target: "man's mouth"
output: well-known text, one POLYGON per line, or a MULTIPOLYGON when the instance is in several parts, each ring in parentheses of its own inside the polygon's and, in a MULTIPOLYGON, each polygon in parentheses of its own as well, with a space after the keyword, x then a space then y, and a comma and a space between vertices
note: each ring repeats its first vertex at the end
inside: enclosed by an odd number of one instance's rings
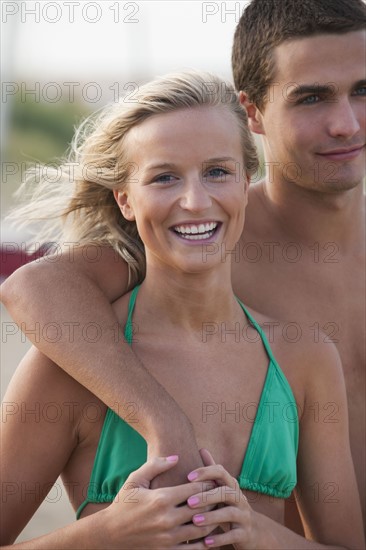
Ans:
POLYGON ((215 221, 216 222, 208 222, 196 224, 191 223, 187 224, 183 224, 172 227, 173 231, 181 237, 187 240, 199 240, 208 239, 213 236, 217 229, 220 223, 215 221))
POLYGON ((350 160, 357 157, 362 151, 365 147, 365 145, 356 145, 351 147, 345 148, 338 148, 323 152, 317 154, 331 160, 350 160))

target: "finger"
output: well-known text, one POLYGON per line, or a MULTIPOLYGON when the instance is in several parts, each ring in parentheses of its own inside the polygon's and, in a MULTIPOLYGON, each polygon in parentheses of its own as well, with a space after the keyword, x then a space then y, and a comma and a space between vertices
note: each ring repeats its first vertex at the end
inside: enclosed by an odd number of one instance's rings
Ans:
POLYGON ((245 540, 245 535, 242 529, 232 529, 225 533, 216 535, 210 535, 205 537, 204 541, 206 550, 208 548, 212 548, 223 547, 227 545, 231 545, 239 543, 243 543, 245 540))
POLYGON ((247 499, 238 486, 235 488, 227 486, 221 486, 204 493, 198 494, 188 498, 187 503, 190 508, 195 510, 199 508, 221 504, 230 504, 236 506, 240 505, 242 509, 246 509, 250 508, 247 499))
POLYGON ((156 491, 164 491, 166 497, 170 503, 176 506, 182 505, 186 505, 188 499, 194 495, 198 498, 216 487, 215 483, 211 481, 205 482, 199 482, 189 483, 181 485, 174 487, 168 487, 161 489, 156 489, 156 491))
POLYGON ((234 488, 238 486, 237 480, 228 473, 222 465, 218 464, 213 464, 202 468, 198 468, 189 474, 188 475, 188 480, 198 482, 196 481, 214 480, 217 485, 226 485, 230 486, 234 488))
MULTIPOLYGON (((186 503, 184 505, 170 508, 170 512, 173 524, 175 527, 180 529, 182 526, 186 527, 187 525, 193 527, 199 526, 199 524, 194 525, 192 521, 192 517, 196 514, 202 513, 203 514, 209 512, 213 507, 203 506, 200 508, 191 509, 186 503)), ((186 537, 185 541, 187 539, 190 537, 186 537)))
POLYGON ((201 527, 199 528, 191 523, 190 525, 182 526, 179 527, 174 537, 175 541, 173 548, 181 548, 182 546, 197 549, 206 549, 204 542, 204 538, 210 535, 219 526, 201 527))
POLYGON ((200 542, 188 543, 190 542, 185 542, 176 546, 173 546, 172 549, 173 550, 189 549, 192 550, 207 550, 207 547, 203 541, 198 541, 200 542))
POLYGON ((197 541, 199 542, 194 542, 192 543, 186 542, 173 547, 172 546, 172 550, 190 549, 191 550, 207 550, 207 547, 203 541, 197 541))
POLYGON ((214 459, 210 452, 205 448, 203 448, 199 450, 199 451, 201 458, 205 466, 215 465, 216 464, 214 459))
POLYGON ((239 523, 246 519, 250 515, 243 514, 243 511, 238 507, 232 505, 228 505, 209 512, 195 514, 192 519, 193 523, 199 526, 208 527, 212 532, 216 525, 239 523))
POLYGON ((202 527, 192 524, 188 524, 190 525, 185 525, 181 526, 177 532, 178 539, 175 540, 184 541, 192 541, 202 542, 205 537, 209 536, 218 525, 202 526, 202 527))
POLYGON ((154 457, 150 459, 137 470, 128 476, 126 483, 131 483, 145 488, 149 488, 151 480, 160 474, 174 467, 177 463, 180 458, 176 455, 166 457, 154 457))

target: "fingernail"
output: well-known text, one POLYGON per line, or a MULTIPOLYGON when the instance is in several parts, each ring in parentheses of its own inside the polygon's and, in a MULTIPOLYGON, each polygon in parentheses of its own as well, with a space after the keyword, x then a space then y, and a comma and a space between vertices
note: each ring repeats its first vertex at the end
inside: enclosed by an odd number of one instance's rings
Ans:
POLYGON ((193 471, 189 473, 188 476, 187 475, 189 481, 193 481, 194 480, 198 477, 198 473, 194 471, 193 471))
POLYGON ((205 521, 205 517, 202 515, 195 515, 194 514, 193 519, 195 522, 196 523, 201 523, 205 521))
POLYGON ((212 538, 205 538, 204 540, 205 544, 210 545, 212 545, 214 543, 214 539, 212 538))
POLYGON ((194 506, 198 504, 199 502, 199 498, 197 497, 189 497, 187 501, 190 506, 194 506))
POLYGON ((167 457, 166 456, 166 460, 169 462, 176 462, 178 459, 178 455, 172 455, 167 457))

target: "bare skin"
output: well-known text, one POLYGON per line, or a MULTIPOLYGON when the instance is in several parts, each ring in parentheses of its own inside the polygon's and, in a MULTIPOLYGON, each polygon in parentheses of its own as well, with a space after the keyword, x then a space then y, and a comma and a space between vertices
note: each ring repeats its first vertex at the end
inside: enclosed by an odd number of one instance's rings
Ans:
POLYGON ((251 189, 246 223, 240 246, 240 259, 233 269, 234 287, 239 296, 246 296, 247 303, 277 318, 299 323, 301 333, 312 333, 314 340, 334 341, 341 355, 348 395, 351 445, 363 510, 365 517, 365 444, 364 440, 366 412, 364 396, 365 384, 365 318, 362 298, 365 294, 365 203, 362 186, 365 166, 365 120, 366 116, 364 76, 365 54, 365 33, 360 31, 342 36, 322 36, 285 43, 276 48, 278 70, 272 103, 268 104, 262 113, 242 96, 250 117, 251 130, 262 135, 267 164, 272 168, 271 181, 262 182, 251 189), (321 93, 315 88, 294 98, 285 86, 288 81, 299 85, 331 83, 333 87, 321 93), (289 162, 295 162, 302 174, 289 181, 289 162), (339 63, 336 67, 326 61, 337 54, 339 63), (282 282, 286 281, 283 295, 275 297, 282 282), (343 149, 356 149, 345 159, 343 149), (258 253, 258 261, 249 262, 254 253, 258 253), (356 63, 348 68, 350 56, 356 63), (318 121, 313 125, 309 124, 309 118, 318 121), (285 138, 275 140, 281 133, 285 138), (248 246, 252 241, 258 248, 248 246), (327 335, 319 336, 319 329, 327 335), (263 212, 262 217, 255 214, 259 211, 263 212))
MULTIPOLYGON (((365 445, 364 441, 365 425, 365 402, 364 398, 365 378, 364 336, 365 332, 365 321, 363 305, 359 298, 365 295, 365 272, 361 252, 357 244, 357 233, 362 237, 361 222, 358 226, 353 214, 347 226, 352 230, 335 240, 330 234, 313 232, 311 209, 302 208, 297 214, 298 225, 294 224, 294 231, 302 229, 302 240, 291 238, 286 223, 287 233, 282 232, 284 217, 278 217, 278 213, 265 206, 269 201, 265 194, 266 184, 261 184, 251 189, 249 201, 253 208, 248 208, 246 227, 241 243, 241 250, 248 255, 256 249, 248 247, 248 243, 256 243, 263 253, 259 261, 250 263, 244 259, 234 268, 233 283, 238 296, 245 296, 248 304, 261 310, 270 312, 274 319, 287 319, 287 330, 283 333, 275 324, 271 327, 273 339, 294 341, 307 335, 315 342, 335 342, 341 356, 347 389, 350 421, 350 442, 364 511, 365 481, 365 445), (271 227, 270 241, 265 223, 261 226, 254 214, 258 208, 266 208, 266 221, 271 227), (282 251, 292 260, 300 249, 302 255, 297 262, 283 260, 282 251), (341 250, 333 256, 336 262, 327 262, 334 250, 332 242, 341 250), (287 281, 285 290, 279 294, 278 283, 281 279, 287 281), (273 249, 275 261, 271 261, 269 242, 276 243, 273 249), (315 243, 319 243, 319 262, 313 255, 318 252, 315 243), (324 234, 324 240, 319 240, 316 234, 324 234), (297 249, 288 243, 297 243, 297 249)), ((336 207, 324 206, 324 217, 329 222, 331 216, 340 217, 336 207)), ((355 207, 352 212, 357 211, 361 188, 353 191, 355 207)), ((359 222, 363 218, 360 211, 359 222)))
MULTIPOLYGON (((7 391, 5 402, 26 404, 40 410, 39 416, 18 414, 10 415, 4 414, 2 433, 2 451, 1 470, 2 480, 21 480, 21 483, 4 482, 1 518, 1 545, 11 545, 43 500, 52 485, 61 473, 71 503, 76 510, 84 499, 106 410, 106 406, 34 348, 29 352, 20 365, 7 391), (53 415, 57 406, 57 422, 53 415), (38 488, 31 496, 23 496, 38 488)), ((112 505, 88 505, 79 521, 42 537, 15 545, 18 549, 102 548, 166 548, 190 538, 205 536, 213 529, 182 525, 192 518, 192 513, 187 506, 180 508, 169 529, 158 521, 165 513, 165 506, 184 501, 203 486, 198 482, 191 488, 187 482, 176 491, 170 493, 145 491, 154 477, 176 466, 176 460, 172 463, 160 458, 156 458, 131 475, 112 505)))
MULTIPOLYGON (((122 489, 113 504, 88 504, 78 522, 38 539, 17 545, 18 549, 45 548, 107 548, 171 548, 189 538, 206 537, 218 524, 237 521, 226 535, 215 535, 214 548, 235 542, 244 545, 234 547, 287 548, 358 548, 362 546, 362 523, 351 456, 347 447, 348 434, 347 407, 340 362, 334 349, 324 344, 316 345, 306 338, 291 348, 281 341, 274 342, 272 347, 294 392, 301 416, 297 496, 301 512, 307 520, 309 541, 284 528, 284 500, 246 491, 247 501, 234 498, 232 490, 212 490, 203 498, 200 482, 212 478, 235 489, 234 477, 239 474, 252 423, 236 421, 228 414, 223 423, 220 413, 209 418, 209 430, 202 414, 202 387, 207 401, 245 404, 259 399, 268 360, 260 340, 256 342, 239 307, 234 318, 248 338, 222 344, 224 333, 219 332, 207 342, 202 342, 202 333, 187 325, 188 317, 183 320, 187 330, 182 339, 182 325, 174 327, 170 321, 171 303, 165 303, 168 310, 159 312, 159 323, 151 324, 159 295, 150 300, 141 297, 133 317, 140 330, 133 348, 143 362, 149 355, 151 372, 178 402, 194 427, 198 443, 209 446, 221 466, 219 470, 198 469, 199 481, 169 489, 139 493, 138 504, 122 489), (314 422, 313 402, 326 403, 333 398, 340 405, 332 422, 314 422), (224 502, 231 508, 224 509, 222 520, 215 521, 216 512, 205 512, 203 506, 224 502), (176 505, 192 496, 198 496, 202 502, 177 509, 176 505), (330 478, 336 489, 334 503, 323 489, 330 478), (204 513, 204 525, 183 525, 194 516, 204 513), (312 383, 320 366, 321 372, 317 384, 312 383), (338 462, 330 461, 329 456, 338 453, 338 462), (318 484, 320 488, 320 500, 313 488, 318 484), (329 375, 336 381, 332 388, 328 383, 329 375), (139 524, 139 534, 130 528, 139 524), (145 510, 152 522, 146 524, 145 510), (198 360, 203 369, 196 369, 198 360)), ((3 449, 8 448, 2 460, 2 479, 21 479, 25 489, 39 484, 41 497, 24 499, 21 490, 11 490, 2 504, 3 544, 11 544, 47 494, 47 490, 61 473, 75 511, 85 498, 85 489, 88 485, 106 409, 103 403, 33 348, 24 359, 9 387, 5 402, 27 403, 29 409, 38 405, 43 413, 38 420, 33 414, 22 420, 21 413, 8 415, 3 430, 3 449), (49 403, 58 405, 59 421, 54 423, 49 403), (70 415, 69 402, 78 404, 70 415), (26 446, 27 454, 18 452, 26 446), (92 419, 90 411, 98 412, 92 419)), ((114 305, 121 324, 126 320, 128 295, 114 305)), ((203 542, 191 543, 191 549, 201 550, 206 547, 203 542)), ((259 314, 258 319, 264 326, 272 320, 259 314)), ((211 316, 211 311, 202 309, 202 320, 211 316)), ((163 464, 155 472, 168 469, 163 464)))
MULTIPOLYGON (((112 503, 85 507, 81 523, 19 547, 89 547, 94 532, 104 519, 105 542, 96 537, 94 548, 164 547, 173 548, 184 540, 201 539, 219 525, 228 524, 225 533, 212 535, 211 548, 235 544, 237 548, 358 548, 363 544, 362 521, 348 439, 348 419, 346 394, 339 356, 335 348, 312 343, 308 338, 291 348, 287 342, 275 342, 273 348, 292 390, 299 412, 299 440, 296 493, 300 509, 308 525, 307 540, 284 528, 284 499, 248 494, 248 498, 234 498, 231 489, 241 497, 237 482, 252 432, 253 419, 242 414, 239 422, 229 414, 210 415, 209 423, 202 412, 205 402, 220 403, 231 409, 233 404, 259 403, 268 371, 269 353, 235 297, 231 284, 231 262, 215 254, 203 264, 201 241, 207 241, 209 233, 217 245, 233 248, 242 231, 247 200, 246 177, 237 182, 234 168, 243 155, 238 128, 232 129, 232 114, 219 106, 183 110, 150 118, 128 134, 128 144, 136 142, 134 157, 140 166, 141 176, 132 186, 114 192, 125 219, 135 220, 145 246, 147 273, 139 291, 133 315, 135 330, 132 348, 143 363, 148 359, 150 372, 177 403, 192 425, 199 446, 210 447, 220 466, 211 465, 206 476, 216 479, 226 490, 206 493, 209 504, 227 504, 219 510, 201 510, 206 504, 201 485, 189 477, 192 483, 142 494, 133 505, 120 494, 112 503), (312 403, 328 403, 331 395, 340 408, 331 422, 314 420, 312 403), (314 484, 324 487, 329 475, 338 497, 330 501, 314 497, 314 484), (189 239, 186 230, 212 224, 216 227, 189 239), (207 322, 219 325, 219 330, 203 339, 203 328, 207 322), (240 338, 226 338, 231 327, 239 327, 240 338), (144 539, 147 520, 152 541, 144 539), (203 514, 204 527, 198 525, 197 512, 203 514), (134 537, 126 533, 126 515, 134 537), (87 520, 90 513, 95 513, 95 524, 87 520), (170 170, 162 172, 162 159, 170 170), (186 525, 194 512, 194 525, 186 525), (224 169, 219 159, 228 159, 224 169), (199 499, 199 506, 191 499, 193 495, 199 499)), ((106 407, 81 386, 33 348, 17 372, 5 398, 6 404, 26 404, 27 410, 40 406, 40 417, 15 413, 4 419, 3 480, 20 480, 26 490, 35 483, 42 487, 52 484, 61 471, 76 508, 85 499, 84 490, 89 481, 106 407), (49 405, 57 403, 59 415, 56 422, 49 418, 49 405), (91 421, 85 410, 91 403, 100 414, 91 421), (69 402, 76 404, 77 410, 70 415, 69 402)), ((4 543, 11 543, 43 497, 26 499, 16 483, 15 490, 3 501, 4 543)), ((119 323, 126 326, 129 296, 125 295, 112 306, 119 323)), ((284 430, 289 420, 282 409, 279 413, 284 430)), ((197 550, 206 548, 202 540, 190 545, 197 550)), ((258 321, 265 325, 271 320, 260 315, 258 321)), ((198 475, 206 474, 199 468, 198 475)))
POLYGON ((191 424, 176 403, 155 379, 149 374, 122 337, 117 317, 109 304, 127 291, 128 279, 127 265, 110 249, 98 247, 98 261, 92 263, 87 259, 96 246, 80 247, 65 251, 53 265, 47 258, 27 265, 17 271, 13 279, 9 279, 1 286, 2 300, 32 342, 45 354, 84 385, 97 396, 105 396, 104 402, 128 422, 129 410, 128 403, 134 404, 138 421, 133 427, 147 440, 149 456, 166 456, 178 453, 181 458, 176 468, 159 476, 162 484, 173 485, 185 482, 187 472, 202 464, 191 424), (100 329, 100 339, 95 343, 85 338, 84 328, 90 323, 96 323, 100 329), (51 288, 43 285, 50 280, 51 270, 54 287, 62 288, 66 280, 72 279, 71 287, 57 295, 56 303, 53 299, 51 288), (16 277, 19 283, 21 278, 30 291, 27 300, 27 319, 23 318, 23 295, 20 291, 24 284, 13 286, 16 277), (60 340, 55 341, 49 332, 47 338, 43 327, 56 322, 60 328, 60 340), (51 292, 42 293, 42 300, 38 292, 38 284, 51 292), (110 266, 108 278, 104 279, 106 265, 110 266), (108 363, 111 367, 107 377, 104 367, 108 363), (37 322, 41 328, 38 332, 32 330, 37 322), (93 306, 89 309, 91 295, 93 306), (179 424, 180 430, 174 429, 179 424), (69 296, 65 301, 63 295, 69 296))
MULTIPOLYGON (((275 171, 270 181, 253 186, 250 192, 246 226, 240 244, 244 250, 246 243, 259 243, 263 256, 258 262, 250 261, 252 250, 247 247, 244 255, 240 252, 240 262, 233 261, 233 277, 234 291, 245 303, 273 317, 298 323, 304 336, 309 333, 314 342, 318 328, 330 336, 338 334, 337 346, 343 362, 349 401, 351 447, 363 506, 365 491, 362 466, 364 462, 363 393, 364 370, 363 351, 364 326, 360 296, 364 295, 363 277, 364 215, 361 184, 364 164, 357 159, 341 163, 339 176, 347 187, 336 192, 321 187, 330 172, 319 172, 323 175, 318 190, 308 186, 309 181, 290 182, 282 177, 283 172, 275 171), (294 241, 302 251, 301 261, 293 262, 288 260, 297 249, 285 247, 294 241), (273 246, 274 262, 266 258, 265 253, 273 246), (328 247, 328 243, 335 243, 339 248, 328 247), (342 174, 344 164, 349 171, 342 174), (270 246, 263 243, 278 243, 270 246)), ((141 409, 138 431, 145 432, 153 453, 164 455, 185 450, 188 462, 195 468, 200 460, 190 424, 165 391, 159 386, 158 400, 151 393, 139 391, 141 380, 147 389, 153 381, 149 373, 142 368, 135 370, 136 361, 121 343, 113 342, 113 335, 107 329, 117 321, 108 303, 126 291, 127 281, 126 268, 121 260, 116 261, 112 252, 104 251, 104 261, 91 263, 79 250, 71 264, 66 254, 55 264, 45 262, 23 268, 5 283, 3 301, 16 321, 30 327, 35 319, 44 324, 55 320, 54 310, 61 321, 77 320, 82 325, 97 319, 103 329, 103 336, 96 346, 87 343, 77 332, 73 343, 68 342, 67 336, 55 343, 32 337, 37 346, 107 403, 135 401, 141 409), (103 371, 103 381, 99 376, 98 349, 104 353, 107 345, 109 355, 109 372, 103 371), (169 429, 181 421, 190 435, 182 441, 174 440, 178 430, 169 429), (45 298, 44 289, 51 276, 60 294, 51 294, 45 298), (153 414, 157 419, 152 434, 148 434, 153 414), (123 349, 131 362, 127 367, 121 358, 123 349), (75 281, 74 273, 79 272, 79 281, 75 281), (63 295, 70 299, 66 303, 63 295)), ((332 57, 338 42, 337 73, 325 74, 329 51, 319 55, 319 48, 325 45, 317 42, 316 59, 310 57, 311 82, 337 82, 341 74, 340 95, 326 119, 341 122, 338 128, 322 126, 320 142, 328 146, 364 143, 364 98, 354 96, 355 84, 364 77, 363 49, 354 43, 354 51, 349 53, 343 39, 350 43, 348 35, 331 39, 332 57), (350 74, 349 58, 360 59, 356 73, 350 74)), ((271 111, 265 110, 263 120, 252 106, 247 105, 253 131, 264 135, 269 144, 290 128, 290 118, 282 111, 284 127, 268 127, 271 111)), ((300 66, 296 58, 291 57, 294 67, 286 67, 287 73, 279 76, 289 82, 299 81, 299 75, 293 77, 290 71, 300 66)), ((267 162, 278 162, 279 151, 273 152, 268 145, 265 151, 267 162)), ((303 146, 296 151, 290 151, 284 162, 297 162, 296 152, 303 152, 303 146)), ((184 465, 179 475, 181 481, 188 470, 184 465)), ((309 56, 309 52, 299 49, 297 54, 309 56)), ((313 38, 296 42, 312 44, 313 38)), ((319 332, 319 346, 325 338, 319 332)), ((314 170, 314 157, 309 166, 314 170)))

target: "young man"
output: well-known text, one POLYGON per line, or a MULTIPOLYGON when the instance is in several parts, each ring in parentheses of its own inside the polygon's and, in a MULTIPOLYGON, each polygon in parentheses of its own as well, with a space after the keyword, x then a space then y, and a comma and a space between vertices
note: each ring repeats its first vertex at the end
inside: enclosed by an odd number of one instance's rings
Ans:
MULTIPOLYGON (((295 341, 306 333, 313 333, 314 340, 334 341, 341 356, 347 389, 349 408, 350 440, 363 509, 365 513, 365 265, 365 210, 362 181, 365 173, 366 60, 365 51, 365 12, 365 4, 355 1, 331 0, 318 3, 268 0, 262 2, 254 0, 243 15, 235 33, 232 62, 236 88, 242 91, 242 101, 247 110, 252 131, 262 136, 267 174, 266 179, 251 189, 248 212, 240 250, 246 256, 247 264, 241 257, 234 273, 234 288, 250 305, 278 319, 287 319, 292 333, 276 335, 295 341), (359 10, 359 27, 347 27, 346 18, 359 10)), ((331 421, 331 412, 338 404, 324 403, 315 405, 314 421, 331 421)), ((323 498, 327 498, 327 490, 322 487, 323 498)))
MULTIPOLYGON (((366 8, 361 0, 253 0, 243 14, 235 35, 233 54, 234 79, 248 113, 251 129, 263 137, 267 170, 266 179, 251 187, 245 231, 232 256, 234 267, 233 283, 236 294, 248 305, 271 316, 287 321, 286 330, 278 333, 276 324, 266 327, 270 338, 282 338, 294 343, 310 330, 315 340, 335 341, 342 358, 349 402, 351 445, 363 508, 365 493, 364 465, 365 461, 364 346, 364 207, 362 186, 365 164, 365 44, 366 8)), ((44 261, 25 266, 8 279, 3 287, 3 301, 16 321, 29 331, 37 323, 42 328, 55 320, 62 329, 56 338, 42 330, 29 332, 29 337, 38 348, 130 422, 131 402, 138 413, 132 415, 133 427, 147 439, 150 455, 180 454, 180 466, 156 482, 166 485, 185 481, 186 473, 201 464, 192 428, 174 401, 144 368, 121 338, 116 337, 116 320, 109 303, 127 291, 128 276, 125 264, 108 247, 98 252, 99 261, 82 247, 71 252, 67 250, 56 262, 44 261), (85 337, 88 323, 98 323, 100 329, 98 341, 85 337)), ((314 403, 314 422, 333 422, 337 411, 337 403, 314 403)), ((337 493, 331 479, 326 486, 315 488, 314 497, 330 503, 337 493)))

